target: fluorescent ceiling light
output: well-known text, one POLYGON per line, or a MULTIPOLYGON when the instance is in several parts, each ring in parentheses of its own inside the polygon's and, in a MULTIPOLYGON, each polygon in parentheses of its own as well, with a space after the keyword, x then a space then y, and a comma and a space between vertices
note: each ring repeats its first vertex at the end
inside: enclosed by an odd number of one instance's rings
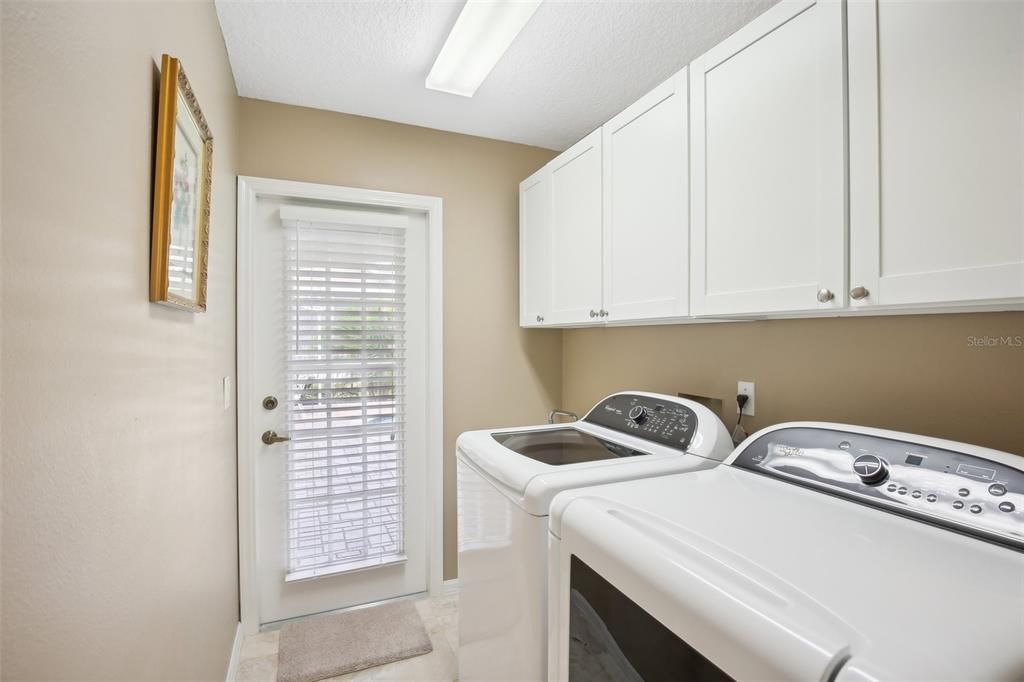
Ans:
POLYGON ((467 0, 453 28, 434 63, 425 83, 427 88, 468 97, 472 97, 540 5, 542 0, 467 0))

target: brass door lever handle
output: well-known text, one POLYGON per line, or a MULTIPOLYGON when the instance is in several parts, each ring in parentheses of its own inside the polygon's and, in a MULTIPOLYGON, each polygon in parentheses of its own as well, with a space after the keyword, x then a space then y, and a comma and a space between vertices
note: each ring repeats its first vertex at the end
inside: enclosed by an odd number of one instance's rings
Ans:
POLYGON ((274 430, 264 431, 261 437, 262 442, 267 445, 270 445, 282 442, 289 441, 290 437, 278 435, 274 430))

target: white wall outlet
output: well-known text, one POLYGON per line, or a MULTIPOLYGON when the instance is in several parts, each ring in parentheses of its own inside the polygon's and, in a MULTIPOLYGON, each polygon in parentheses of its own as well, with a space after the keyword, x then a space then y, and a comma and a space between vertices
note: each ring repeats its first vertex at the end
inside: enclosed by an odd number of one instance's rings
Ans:
POLYGON ((231 388, 231 379, 229 376, 225 376, 222 381, 223 399, 223 403, 224 409, 229 409, 231 405, 231 399, 232 395, 231 388))
MULTIPOLYGON (((755 416, 755 386, 754 382, 738 381, 737 388, 737 395, 747 395, 748 399, 742 410, 742 414, 748 416, 755 416)), ((741 412, 740 411, 737 403, 737 413, 741 412)))

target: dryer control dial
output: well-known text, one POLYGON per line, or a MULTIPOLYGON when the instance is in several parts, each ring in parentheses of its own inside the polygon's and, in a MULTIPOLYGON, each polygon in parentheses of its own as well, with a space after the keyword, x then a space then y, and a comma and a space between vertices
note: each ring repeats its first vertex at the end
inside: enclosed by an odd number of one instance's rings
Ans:
POLYGON ((887 479, 889 468, 886 462, 879 457, 873 454, 863 454, 855 458, 851 467, 857 475, 865 484, 871 485, 881 483, 887 479))

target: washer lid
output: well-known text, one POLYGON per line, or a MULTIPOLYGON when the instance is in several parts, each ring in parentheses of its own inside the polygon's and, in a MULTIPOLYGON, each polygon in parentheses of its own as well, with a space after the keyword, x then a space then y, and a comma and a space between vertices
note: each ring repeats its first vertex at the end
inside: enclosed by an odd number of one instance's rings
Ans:
POLYGON ((615 586, 655 617, 677 621, 676 633, 733 677, 771 668, 787 679, 809 679, 837 664, 837 655, 851 657, 839 679, 860 680, 883 679, 916 680, 1019 679, 1024 663, 1024 552, 730 466, 710 470, 565 492, 552 503, 551 530, 561 536, 563 554, 573 554, 614 582, 615 586))
POLYGON ((490 482, 509 499, 532 515, 547 516, 554 495, 562 491, 574 488, 675 473, 717 465, 718 461, 710 460, 587 423, 576 422, 571 429, 577 436, 549 435, 567 429, 564 425, 548 425, 508 431, 472 431, 461 434, 457 441, 457 457, 490 482), (595 440, 599 445, 582 445, 592 456, 596 451, 587 448, 610 446, 623 452, 643 452, 647 455, 618 456, 552 465, 541 460, 539 451, 550 445, 545 458, 558 456, 553 443, 571 438, 585 444, 595 440), (507 434, 514 437, 507 442, 528 452, 524 455, 496 440, 507 434), (532 453, 538 457, 529 456, 532 447, 538 448, 532 453), (535 433, 536 439, 528 438, 535 433))
POLYGON ((649 452, 640 451, 605 439, 598 438, 577 428, 563 427, 547 430, 531 430, 495 433, 491 436, 497 443, 525 457, 548 465, 557 466, 625 457, 649 456, 649 452))

